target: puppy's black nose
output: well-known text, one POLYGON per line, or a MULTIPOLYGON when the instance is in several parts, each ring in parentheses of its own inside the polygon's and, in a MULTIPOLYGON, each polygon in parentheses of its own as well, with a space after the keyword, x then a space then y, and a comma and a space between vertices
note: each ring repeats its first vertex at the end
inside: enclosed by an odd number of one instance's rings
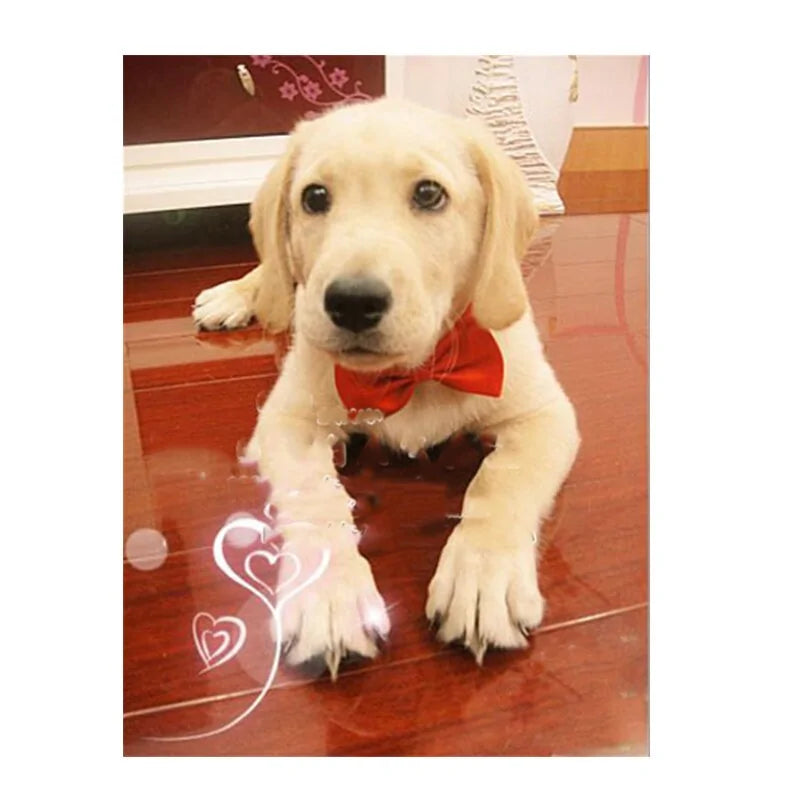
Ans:
POLYGON ((357 333, 376 326, 390 305, 391 295, 389 288, 382 282, 374 278, 343 278, 335 280, 327 287, 324 298, 324 306, 327 313, 336 326, 357 333))

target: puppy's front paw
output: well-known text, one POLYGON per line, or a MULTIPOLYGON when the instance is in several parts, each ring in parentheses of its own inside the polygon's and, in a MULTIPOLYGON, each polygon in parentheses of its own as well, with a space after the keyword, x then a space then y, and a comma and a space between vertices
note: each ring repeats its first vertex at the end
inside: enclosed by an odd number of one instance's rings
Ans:
POLYGON ((512 548, 499 548, 488 535, 482 539, 489 544, 482 545, 480 536, 468 536, 456 528, 442 551, 436 572, 429 586, 426 613, 429 620, 439 624, 437 636, 443 642, 463 642, 481 664, 487 647, 520 648, 527 646, 526 632, 542 623, 545 604, 538 588, 534 544, 530 543, 512 548))
POLYGON ((193 318, 197 326, 201 329, 208 330, 237 328, 246 326, 254 317, 254 292, 242 284, 240 280, 232 280, 217 285, 201 292, 195 300, 193 311, 193 318))
MULTIPOLYGON (((384 602, 376 587, 369 563, 356 551, 344 553, 334 553, 327 569, 317 581, 289 600, 282 610, 283 637, 288 649, 287 660, 293 666, 322 656, 335 681, 341 659, 350 653, 373 659, 379 652, 375 640, 388 636, 390 624, 384 602)), ((294 549, 302 560, 302 549, 287 545, 290 551, 294 549)))

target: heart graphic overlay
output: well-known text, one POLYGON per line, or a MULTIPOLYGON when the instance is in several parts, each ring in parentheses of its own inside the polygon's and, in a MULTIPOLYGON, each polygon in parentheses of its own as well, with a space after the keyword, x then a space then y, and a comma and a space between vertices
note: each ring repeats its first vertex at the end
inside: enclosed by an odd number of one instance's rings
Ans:
POLYGON ((257 550, 250 553, 244 561, 244 571, 248 578, 266 591, 273 597, 296 581, 302 572, 302 568, 299 558, 293 552, 279 551, 257 550))
MULTIPOLYGON (((327 548, 319 548, 317 564, 305 564, 305 558, 286 550, 279 550, 270 526, 251 518, 238 518, 226 523, 215 536, 213 547, 214 562, 224 575, 257 598, 266 608, 274 625, 274 643, 270 671, 258 694, 246 708, 226 724, 212 730, 185 735, 146 737, 152 741, 171 742, 196 740, 220 734, 236 726, 256 709, 271 688, 276 676, 283 643, 281 612, 284 605, 321 578, 330 565, 331 551, 327 548), (244 575, 227 560, 224 545, 226 536, 235 528, 246 527, 257 533, 262 542, 269 542, 268 549, 252 551, 241 563, 244 575), (254 563, 278 570, 277 584, 274 589, 254 572, 254 563), (277 602, 273 602, 275 594, 279 594, 277 602)), ((227 616, 216 618, 205 612, 200 612, 194 618, 192 626, 195 646, 206 667, 201 673, 220 666, 233 658, 243 646, 246 636, 245 623, 237 617, 227 616)), ((228 551, 234 553, 237 547, 228 551)))
POLYGON ((202 633, 200 639, 202 650, 202 655, 207 665, 213 661, 218 656, 220 656, 229 649, 231 641, 230 635, 224 630, 217 631, 211 630, 207 630, 202 633), (221 640, 218 644, 214 641, 212 644, 211 640, 221 640))
POLYGON ((206 667, 198 674, 202 674, 218 667, 234 658, 244 645, 246 638, 246 628, 243 622, 239 618, 231 616, 224 616, 216 618, 205 612, 199 612, 193 619, 192 627, 195 646, 206 667))

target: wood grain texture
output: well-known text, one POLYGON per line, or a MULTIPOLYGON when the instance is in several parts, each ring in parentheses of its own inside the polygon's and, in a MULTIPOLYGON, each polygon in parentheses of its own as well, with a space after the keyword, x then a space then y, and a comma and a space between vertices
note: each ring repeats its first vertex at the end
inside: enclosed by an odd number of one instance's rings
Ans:
POLYGON ((585 126, 574 129, 563 167, 565 171, 584 172, 595 171, 606 172, 620 170, 648 170, 648 140, 649 128, 638 126, 585 126))
POLYGON ((263 607, 219 572, 210 553, 215 534, 233 512, 261 515, 270 488, 236 457, 278 372, 280 347, 254 327, 231 333, 196 334, 188 317, 192 292, 244 269, 230 249, 204 253, 197 267, 178 253, 138 256, 125 275, 125 313, 136 307, 142 313, 125 324, 124 390, 125 443, 124 540, 137 528, 153 527, 163 534, 168 552, 164 565, 147 572, 124 562, 124 732, 126 754, 318 754, 359 755, 640 754, 647 751, 647 604, 648 425, 647 214, 566 217, 547 224, 523 268, 547 355, 576 407, 583 440, 578 460, 543 531, 539 579, 548 603, 544 626, 526 652, 490 653, 480 670, 466 653, 437 644, 423 616, 425 591, 468 484, 488 447, 457 437, 434 458, 395 458, 373 441, 341 468, 341 478, 358 503, 355 513, 364 534, 361 547, 391 610, 393 633, 377 661, 346 664, 336 685, 321 675, 321 667, 280 668, 275 686, 252 715, 228 733, 187 744, 162 744, 145 737, 199 731, 226 723, 251 703, 268 671, 270 638, 263 607), (205 674, 191 634, 192 617, 199 612, 240 615, 248 624, 249 639, 235 660, 205 674))
POLYGON ((481 669, 464 653, 447 647, 423 658, 403 660, 385 658, 360 671, 346 673, 335 684, 309 676, 280 684, 266 697, 262 708, 233 730, 210 739, 181 743, 150 742, 146 737, 210 730, 235 717, 252 699, 252 693, 150 714, 130 716, 125 720, 126 754, 131 755, 464 755, 576 755, 600 753, 639 754, 647 751, 647 622, 645 609, 635 609, 568 627, 541 631, 528 651, 491 653, 481 669))
POLYGON ((649 129, 645 127, 592 127, 574 129, 558 182, 558 189, 569 214, 601 214, 613 212, 641 212, 649 209, 649 129))

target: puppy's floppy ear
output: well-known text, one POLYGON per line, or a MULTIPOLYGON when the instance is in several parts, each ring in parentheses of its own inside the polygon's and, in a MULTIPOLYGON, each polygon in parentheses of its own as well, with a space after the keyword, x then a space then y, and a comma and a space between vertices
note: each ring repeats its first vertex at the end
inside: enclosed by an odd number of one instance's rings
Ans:
POLYGON ((288 192, 297 146, 292 136, 286 151, 267 176, 251 204, 249 227, 260 261, 261 282, 254 301, 256 317, 268 331, 275 332, 285 331, 290 327, 294 304, 294 294, 295 284, 289 244, 289 223, 288 192))
POLYGON ((488 129, 474 120, 466 120, 470 152, 485 196, 486 208, 483 236, 478 258, 478 270, 473 299, 473 313, 479 324, 486 328, 503 329, 521 317, 527 307, 528 301, 520 267, 521 261, 538 226, 538 217, 531 192, 519 167, 502 149, 488 129))

